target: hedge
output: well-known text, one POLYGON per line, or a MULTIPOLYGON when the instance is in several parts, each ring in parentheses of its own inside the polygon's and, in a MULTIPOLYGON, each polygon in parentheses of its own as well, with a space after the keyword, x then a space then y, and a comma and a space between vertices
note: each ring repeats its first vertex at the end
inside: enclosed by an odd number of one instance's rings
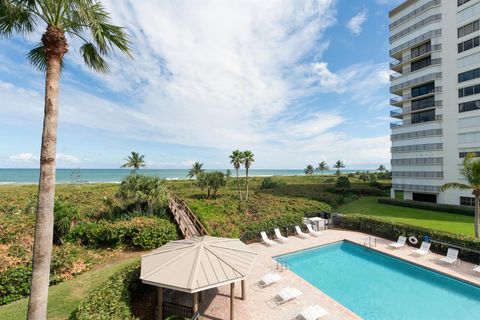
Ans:
POLYGON ((84 245, 94 247, 107 247, 114 248, 121 245, 134 247, 144 250, 156 248, 170 241, 178 239, 176 226, 168 220, 155 217, 137 217, 127 221, 120 221, 112 222, 104 220, 97 222, 87 222, 79 223, 70 233, 68 237, 68 241, 79 241, 84 245))
POLYGON ((79 320, 101 319, 137 319, 132 312, 132 293, 139 287, 141 283, 139 279, 140 273, 140 261, 136 261, 122 269, 113 275, 107 280, 91 291, 87 297, 82 302, 71 318, 79 320))
POLYGON ((457 205, 441 204, 408 200, 395 199, 385 198, 381 198, 377 200, 379 203, 399 206, 420 209, 436 211, 442 212, 446 212, 464 215, 470 216, 474 216, 474 207, 461 206, 457 205))
MULTIPOLYGON (((363 215, 336 215, 333 220, 334 226, 350 230, 357 231, 395 241, 402 235, 407 237, 414 236, 419 240, 418 246, 420 246, 421 241, 426 234, 431 239, 474 250, 480 251, 480 241, 469 236, 439 231, 397 222, 390 221, 375 217, 363 215)), ((463 260, 479 264, 480 254, 465 250, 460 250, 459 254, 459 258, 463 260)), ((444 255, 449 246, 432 242, 431 251, 444 255)))
POLYGON ((30 293, 30 280, 32 272, 31 265, 27 265, 23 266, 18 266, 8 269, 0 274, 0 305, 6 304, 15 300, 22 298, 30 293))

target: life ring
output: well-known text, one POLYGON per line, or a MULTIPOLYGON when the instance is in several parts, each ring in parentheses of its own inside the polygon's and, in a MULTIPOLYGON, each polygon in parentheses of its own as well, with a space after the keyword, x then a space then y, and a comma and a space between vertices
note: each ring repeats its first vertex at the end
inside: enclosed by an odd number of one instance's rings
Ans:
POLYGON ((410 236, 408 239, 410 243, 414 245, 418 244, 418 239, 414 236, 410 236))

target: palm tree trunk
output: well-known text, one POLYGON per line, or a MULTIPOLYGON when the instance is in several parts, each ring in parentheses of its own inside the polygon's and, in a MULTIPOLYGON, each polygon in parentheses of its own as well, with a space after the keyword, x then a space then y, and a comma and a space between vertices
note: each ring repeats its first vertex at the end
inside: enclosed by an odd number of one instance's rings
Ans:
POLYGON ((42 320, 46 319, 49 281, 53 234, 53 214, 55 191, 55 180, 57 129, 59 101, 59 89, 61 61, 67 49, 67 44, 63 31, 53 27, 48 27, 41 40, 46 49, 46 76, 45 97, 44 116, 40 162, 40 172, 35 230, 34 237, 31 289, 28 310, 28 319, 42 320))
POLYGON ((249 170, 247 166, 246 171, 246 201, 248 201, 248 191, 249 193, 248 186, 248 172, 249 170))
POLYGON ((480 217, 480 190, 478 191, 474 191, 475 199, 475 206, 474 225, 475 236, 478 240, 479 237, 479 233, 480 217))
POLYGON ((240 188, 239 175, 239 171, 240 170, 236 169, 236 172, 237 186, 239 194, 240 201, 242 201, 242 196, 240 188))

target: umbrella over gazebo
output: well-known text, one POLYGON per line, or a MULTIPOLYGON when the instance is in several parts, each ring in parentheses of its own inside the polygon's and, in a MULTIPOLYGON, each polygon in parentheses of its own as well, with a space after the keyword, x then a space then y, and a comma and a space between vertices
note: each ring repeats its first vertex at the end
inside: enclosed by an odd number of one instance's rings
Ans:
POLYGON ((223 238, 203 236, 170 242, 148 254, 142 256, 140 279, 145 283, 158 287, 159 318, 162 318, 163 288, 175 290, 193 294, 193 312, 198 312, 198 292, 228 284, 231 286, 230 308, 231 318, 233 320, 234 284, 240 280, 242 284, 242 299, 245 299, 245 279, 252 267, 257 254, 238 239, 223 238))

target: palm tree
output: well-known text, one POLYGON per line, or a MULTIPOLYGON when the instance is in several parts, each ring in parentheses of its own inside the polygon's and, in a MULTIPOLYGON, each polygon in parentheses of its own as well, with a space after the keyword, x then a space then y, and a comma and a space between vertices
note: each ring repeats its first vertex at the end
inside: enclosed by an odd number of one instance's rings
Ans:
POLYGON ((314 171, 314 167, 313 166, 309 164, 309 166, 308 164, 304 170, 304 173, 307 175, 313 175, 314 171))
POLYGON ((90 68, 101 73, 108 73, 109 67, 106 58, 116 49, 130 56, 129 42, 124 28, 110 24, 110 16, 98 0, 0 0, 0 36, 11 37, 15 33, 26 36, 35 35, 44 30, 41 39, 41 44, 28 53, 29 60, 33 66, 45 73, 45 101, 40 163, 40 173, 38 193, 38 203, 35 228, 33 255, 33 269, 28 314, 28 319, 45 319, 46 313, 53 232, 53 214, 55 189, 56 146, 59 102, 59 87, 61 70, 63 66, 63 59, 68 50, 69 44, 67 37, 75 38, 83 43, 80 47, 80 53, 86 65, 90 68))
POLYGON ((120 167, 124 168, 129 167, 129 168, 133 168, 133 172, 135 172, 141 168, 142 167, 146 167, 145 161, 144 158, 145 156, 133 151, 132 150, 131 155, 124 159, 126 162, 120 167))
POLYGON ((321 172, 322 175, 324 171, 328 171, 329 169, 329 167, 325 161, 321 161, 318 165, 318 168, 317 166, 316 170, 321 172))
POLYGON ((467 182, 468 183, 448 183, 443 185, 441 189, 444 191, 451 188, 456 189, 467 190, 471 190, 473 189, 472 193, 475 198, 475 203, 474 226, 475 236, 478 240, 479 236, 480 212, 480 158, 476 158, 475 154, 471 153, 466 155, 463 163, 463 167, 460 172, 467 182))
POLYGON ((199 174, 200 174, 205 171, 202 169, 203 165, 204 164, 197 161, 193 164, 191 169, 188 172, 187 177, 189 178, 193 178, 193 177, 197 178, 199 174))
POLYGON ((239 170, 241 166, 244 162, 244 156, 242 152, 237 149, 233 151, 231 155, 229 156, 230 160, 230 162, 233 166, 236 172, 236 178, 240 201, 242 200, 242 196, 240 188, 239 175, 239 170))
POLYGON ((377 169, 377 171, 384 172, 382 171, 386 171, 386 169, 384 165, 380 165, 377 169))
POLYGON ((249 150, 243 152, 243 160, 244 166, 246 170, 246 200, 248 201, 249 188, 248 187, 248 177, 249 169, 253 163, 254 161, 254 154, 249 150))
POLYGON ((333 167, 337 169, 336 174, 339 175, 340 175, 341 172, 340 171, 341 168, 345 168, 345 167, 344 163, 340 160, 338 160, 334 165, 333 167))

